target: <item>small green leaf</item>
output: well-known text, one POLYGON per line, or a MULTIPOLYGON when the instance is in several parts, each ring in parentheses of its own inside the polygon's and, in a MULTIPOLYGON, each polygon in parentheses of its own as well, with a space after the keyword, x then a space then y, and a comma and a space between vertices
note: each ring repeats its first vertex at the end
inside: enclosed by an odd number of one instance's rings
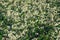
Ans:
POLYGON ((2 35, 0 35, 0 40, 2 40, 2 35))

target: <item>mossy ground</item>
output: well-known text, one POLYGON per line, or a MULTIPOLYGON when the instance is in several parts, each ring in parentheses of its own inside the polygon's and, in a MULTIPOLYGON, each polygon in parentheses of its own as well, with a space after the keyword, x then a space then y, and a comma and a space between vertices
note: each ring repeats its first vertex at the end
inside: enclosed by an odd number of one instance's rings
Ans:
POLYGON ((0 40, 60 40, 60 0, 0 0, 0 40))

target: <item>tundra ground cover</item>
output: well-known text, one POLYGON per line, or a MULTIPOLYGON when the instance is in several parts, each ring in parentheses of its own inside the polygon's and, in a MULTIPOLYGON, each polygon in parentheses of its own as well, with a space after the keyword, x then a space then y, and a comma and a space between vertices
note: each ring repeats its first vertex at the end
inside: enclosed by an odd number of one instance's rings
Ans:
POLYGON ((60 0, 0 0, 0 40, 60 40, 60 0))

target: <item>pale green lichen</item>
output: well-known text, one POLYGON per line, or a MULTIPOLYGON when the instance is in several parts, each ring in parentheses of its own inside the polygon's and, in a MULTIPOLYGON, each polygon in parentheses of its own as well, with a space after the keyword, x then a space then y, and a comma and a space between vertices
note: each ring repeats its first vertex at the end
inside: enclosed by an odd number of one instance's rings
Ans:
POLYGON ((60 40, 59 37, 60 39, 60 0, 0 0, 0 40, 60 40))

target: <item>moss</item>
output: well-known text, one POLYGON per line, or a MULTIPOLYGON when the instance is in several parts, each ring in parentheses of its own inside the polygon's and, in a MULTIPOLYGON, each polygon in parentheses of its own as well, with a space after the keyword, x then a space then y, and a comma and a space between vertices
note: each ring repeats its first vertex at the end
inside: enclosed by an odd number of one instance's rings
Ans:
POLYGON ((59 31, 58 33, 60 26, 60 25, 56 25, 55 27, 55 24, 58 24, 60 21, 60 13, 59 15, 60 11, 58 10, 60 6, 60 2, 57 0, 11 0, 13 1, 9 0, 1 0, 0 3, 0 29, 4 30, 2 31, 0 31, 0 40, 2 40, 2 39, 4 35, 3 35, 5 31, 5 34, 8 34, 8 38, 9 36, 8 40, 13 40, 11 39, 16 40, 55 40, 59 38, 57 37, 59 34, 58 35, 59 31), (11 37, 15 37, 16 38, 11 38, 11 37))

